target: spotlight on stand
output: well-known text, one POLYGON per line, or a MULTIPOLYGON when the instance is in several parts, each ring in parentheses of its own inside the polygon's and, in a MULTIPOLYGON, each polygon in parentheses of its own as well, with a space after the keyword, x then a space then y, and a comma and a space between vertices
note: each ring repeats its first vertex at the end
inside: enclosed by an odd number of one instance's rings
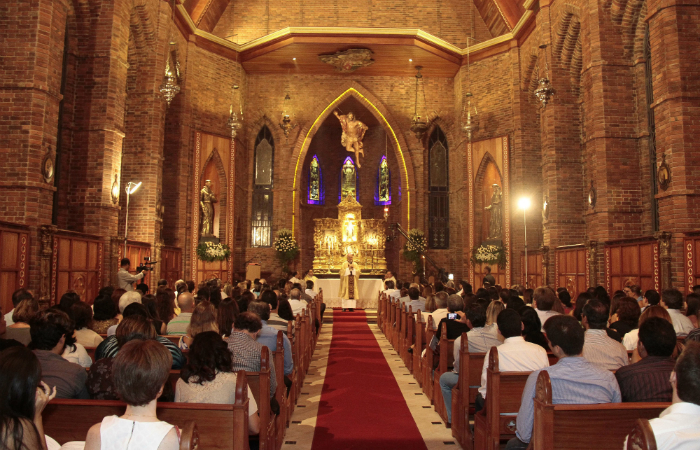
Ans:
POLYGON ((127 195, 126 200, 125 230, 124 251, 124 258, 128 257, 127 256, 127 251, 128 229, 129 207, 130 199, 130 195, 135 193, 141 186, 143 182, 128 182, 125 189, 126 195, 127 195))
POLYGON ((524 239, 525 261, 525 271, 524 269, 525 277, 525 288, 528 289, 528 265, 527 242, 526 219, 526 214, 527 210, 531 207, 531 199, 528 197, 521 197, 518 201, 518 208, 523 211, 524 223, 524 239))

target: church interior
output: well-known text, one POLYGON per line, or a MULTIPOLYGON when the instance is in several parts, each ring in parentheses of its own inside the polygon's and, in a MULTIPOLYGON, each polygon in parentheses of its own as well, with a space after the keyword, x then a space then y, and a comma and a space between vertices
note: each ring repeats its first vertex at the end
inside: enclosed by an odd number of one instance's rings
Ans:
MULTIPOLYGON (((674 289, 689 295, 700 280, 700 151, 694 148, 699 130, 700 5, 659 0, 353 0, 7 0, 0 5, 4 32, 0 38, 0 145, 4 177, 0 184, 0 304, 3 314, 13 310, 13 293, 22 288, 32 292, 42 310, 59 304, 67 291, 91 306, 105 286, 115 286, 122 258, 129 258, 133 275, 145 263, 145 283, 155 295, 159 279, 175 290, 178 279, 236 285, 244 280, 303 278, 311 268, 323 291, 303 316, 292 345, 299 367, 290 398, 280 393, 286 421, 258 441, 261 448, 402 448, 488 448, 472 430, 474 397, 452 401, 467 416, 448 422, 438 379, 454 358, 437 353, 433 374, 413 344, 425 345, 425 324, 394 304, 382 279, 389 270, 398 281, 428 286, 465 281, 476 291, 490 272, 500 290, 564 289, 573 298, 600 285, 610 294, 636 285, 641 291, 674 289), (369 405, 344 398, 333 412, 323 378, 354 370, 342 340, 355 337, 370 346, 385 375, 371 389, 385 389, 388 402, 377 409, 392 416, 386 435, 370 426, 372 441, 344 435, 337 412, 358 415, 369 405), (360 268, 358 310, 341 317, 338 272, 350 253, 360 268), (345 372, 327 362, 335 357, 345 372), (366 317, 370 328, 356 325, 366 317)), ((208 436, 207 419, 194 412, 201 448, 247 448, 248 441, 208 436)), ((539 442, 530 448, 578 448, 539 442)), ((515 433, 501 430, 501 449, 515 433)), ((498 431, 490 438, 489 448, 499 448, 498 431)), ((636 417, 657 418, 659 409, 636 417)))

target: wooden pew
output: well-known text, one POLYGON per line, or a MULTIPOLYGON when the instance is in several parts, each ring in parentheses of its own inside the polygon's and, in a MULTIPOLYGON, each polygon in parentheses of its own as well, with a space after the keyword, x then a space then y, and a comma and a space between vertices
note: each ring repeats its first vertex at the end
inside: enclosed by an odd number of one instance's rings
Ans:
POLYGON ((422 357, 421 359, 422 352, 425 347, 425 323, 422 319, 422 315, 419 310, 416 315, 414 348, 413 351, 413 362, 412 366, 413 370, 413 375, 420 388, 423 384, 422 371, 422 357))
POLYGON ((423 384, 422 385, 423 393, 427 396, 432 406, 433 403, 433 375, 434 355, 432 350, 430 349, 429 344, 432 340, 435 334, 433 318, 431 314, 428 318, 425 336, 425 355, 421 357, 422 375, 423 384))
POLYGON ((498 450, 502 439, 509 439, 515 436, 515 422, 521 402, 522 394, 527 379, 531 372, 501 372, 499 366, 498 347, 490 349, 489 358, 489 366, 487 370, 487 395, 484 409, 474 416, 474 448, 483 449, 498 450))
POLYGON ((440 385, 440 377, 453 369, 454 361, 454 340, 447 340, 446 324, 443 323, 439 345, 439 358, 438 365, 433 375, 433 398, 435 410, 440 416, 446 426, 449 423, 440 385))
POLYGON ((538 377, 534 406, 534 425, 529 450, 572 450, 576 449, 617 450, 623 448, 625 438, 635 425, 637 419, 648 419, 656 417, 671 404, 666 402, 632 403, 613 403, 586 405, 552 404, 552 387, 548 371, 541 371, 538 377))
MULTIPOLYGON (((186 430, 191 426, 188 422, 196 420, 199 437, 199 445, 202 449, 225 450, 248 450, 248 390, 245 372, 241 371, 237 374, 235 404, 229 405, 183 403, 159 403, 157 411, 158 418, 186 430)), ((123 416, 127 404, 120 401, 54 399, 47 405, 42 414, 45 433, 63 444, 69 441, 84 441, 90 427, 101 421, 103 417, 111 415, 123 416)))
POLYGON ((277 388, 275 396, 280 406, 280 413, 276 418, 276 449, 279 449, 282 445, 288 422, 287 414, 289 410, 288 404, 288 398, 286 394, 286 387, 284 383, 284 348, 283 331, 278 331, 276 346, 277 350, 272 353, 272 360, 276 370, 277 388))
POLYGON ((404 338, 404 342, 402 346, 402 352, 401 356, 405 365, 408 369, 410 373, 413 373, 413 355, 409 351, 415 341, 415 317, 412 310, 412 308, 410 305, 408 311, 406 314, 406 330, 404 338))
POLYGON ((247 380, 257 404, 260 418, 260 431, 259 436, 260 446, 260 450, 271 450, 275 449, 276 437, 275 431, 276 417, 271 411, 270 402, 270 393, 271 371, 270 366, 271 362, 269 349, 263 346, 261 353, 260 372, 246 372, 247 380))
POLYGON ((179 450, 197 450, 199 447, 199 434, 198 429, 194 421, 190 421, 185 423, 181 431, 180 442, 179 450))
POLYGON ((485 357, 485 353, 470 353, 468 350, 468 340, 467 333, 462 333, 460 346, 459 377, 458 383, 452 391, 452 434, 464 449, 473 449, 472 434, 469 424, 469 418, 470 408, 473 408, 475 400, 481 381, 481 374, 485 357))
POLYGON ((626 450, 657 450, 657 447, 654 434, 648 419, 638 419, 635 421, 635 425, 628 437, 627 442, 626 450))

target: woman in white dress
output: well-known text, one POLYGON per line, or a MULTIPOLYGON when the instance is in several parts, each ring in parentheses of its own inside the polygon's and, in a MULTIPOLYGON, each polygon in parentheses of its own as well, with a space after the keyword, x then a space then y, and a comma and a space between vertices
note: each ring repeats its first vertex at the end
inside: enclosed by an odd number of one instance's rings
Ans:
POLYGON ((113 363, 113 378, 116 389, 120 396, 127 404, 125 414, 121 416, 107 416, 99 423, 90 428, 85 444, 85 450, 179 450, 179 440, 175 426, 159 420, 156 415, 157 398, 162 394, 164 385, 167 381, 172 363, 172 357, 169 351, 159 342, 152 340, 133 340, 122 346, 113 363))

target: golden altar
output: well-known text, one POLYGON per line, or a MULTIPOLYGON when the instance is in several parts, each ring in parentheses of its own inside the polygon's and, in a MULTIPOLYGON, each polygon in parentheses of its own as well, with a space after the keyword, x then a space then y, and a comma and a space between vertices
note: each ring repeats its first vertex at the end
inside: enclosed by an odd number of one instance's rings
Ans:
POLYGON ((353 253, 355 262, 361 267, 361 273, 367 275, 383 275, 387 269, 385 254, 386 230, 386 220, 370 219, 363 220, 361 216, 362 205, 358 203, 353 195, 347 195, 338 205, 338 219, 328 218, 314 219, 314 252, 313 269, 315 274, 337 274, 348 253, 353 253))

